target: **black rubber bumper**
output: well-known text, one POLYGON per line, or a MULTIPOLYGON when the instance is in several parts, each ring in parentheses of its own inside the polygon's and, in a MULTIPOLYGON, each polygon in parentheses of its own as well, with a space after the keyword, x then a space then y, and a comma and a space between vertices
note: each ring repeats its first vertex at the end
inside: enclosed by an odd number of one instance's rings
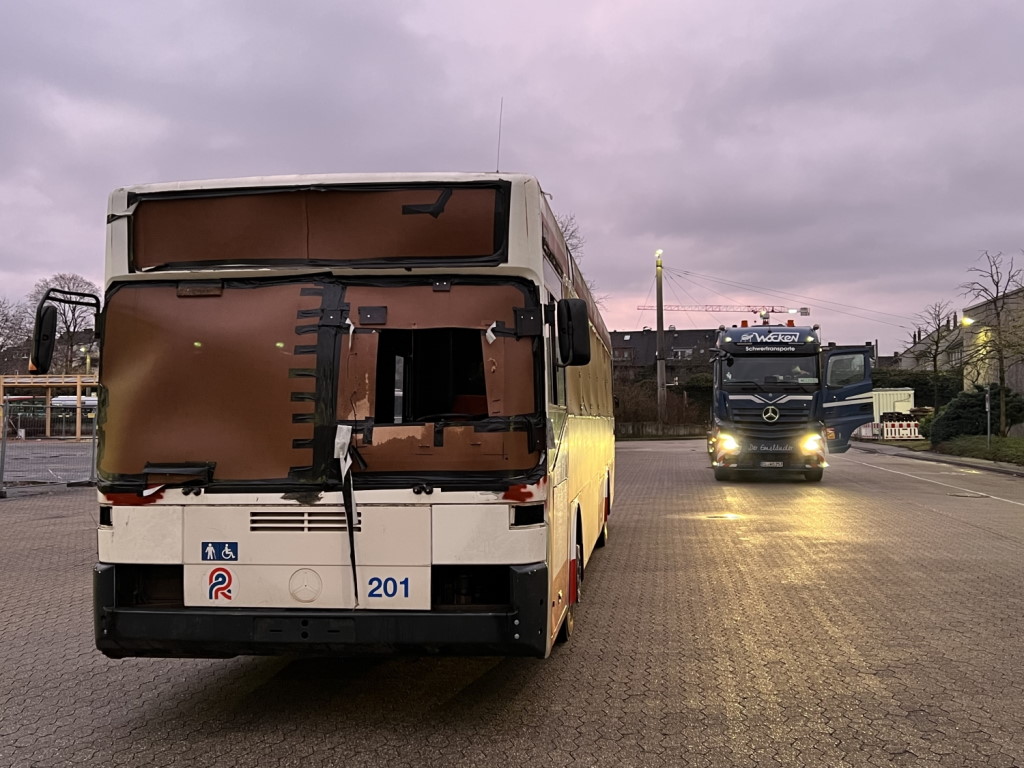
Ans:
POLYGON ((512 607, 497 611, 381 611, 167 607, 119 607, 116 603, 117 565, 100 563, 94 568, 94 607, 96 647, 109 657, 167 657, 220 658, 241 655, 275 655, 280 654, 345 655, 367 653, 432 653, 462 655, 508 655, 544 657, 547 650, 547 569, 544 563, 510 567, 512 607))

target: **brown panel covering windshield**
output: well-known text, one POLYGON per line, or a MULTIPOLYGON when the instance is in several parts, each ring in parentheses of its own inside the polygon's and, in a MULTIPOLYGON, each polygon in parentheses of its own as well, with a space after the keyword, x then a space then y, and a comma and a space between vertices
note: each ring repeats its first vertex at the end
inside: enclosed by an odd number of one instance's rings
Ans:
POLYGON ((535 303, 523 288, 512 285, 460 284, 457 280, 444 291, 429 285, 383 286, 349 286, 346 292, 355 330, 342 345, 337 414, 340 421, 357 427, 355 443, 366 465, 355 470, 361 474, 443 472, 526 472, 538 466, 542 444, 536 379, 537 336, 515 336, 516 309, 535 303))
POLYGON ((520 284, 482 284, 480 280, 450 278, 435 285, 400 282, 356 286, 339 278, 322 277, 285 282, 230 280, 130 283, 113 286, 105 306, 101 380, 99 469, 102 487, 166 483, 229 487, 250 484, 323 487, 339 480, 333 442, 339 425, 355 426, 354 442, 365 464, 355 469, 362 477, 467 473, 505 477, 526 474, 539 466, 544 442, 538 390, 538 328, 521 323, 524 308, 537 308, 536 290, 520 284))
POLYGON ((314 377, 296 375, 299 370, 312 367, 311 355, 302 355, 307 337, 300 334, 300 316, 319 311, 320 299, 309 282, 298 284, 213 289, 204 293, 193 288, 194 284, 127 284, 108 294, 104 322, 99 470, 102 479, 145 475, 147 466, 213 466, 213 478, 220 481, 284 480, 312 462, 314 377))
POLYGON ((131 220, 131 266, 137 271, 174 267, 209 268, 231 265, 342 264, 349 266, 411 265, 418 266, 457 264, 492 265, 507 261, 508 183, 475 184, 386 187, 333 187, 280 190, 238 190, 213 193, 181 193, 140 197, 131 220))

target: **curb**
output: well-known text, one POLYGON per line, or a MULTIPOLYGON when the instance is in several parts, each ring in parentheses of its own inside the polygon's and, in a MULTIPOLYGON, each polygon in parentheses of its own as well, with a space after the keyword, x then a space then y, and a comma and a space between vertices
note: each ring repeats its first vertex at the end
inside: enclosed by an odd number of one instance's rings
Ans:
POLYGON ((925 451, 919 452, 893 446, 886 446, 892 450, 882 450, 876 447, 864 446, 851 442, 850 447, 866 453, 896 455, 907 458, 936 463, 944 463, 959 467, 983 470, 1015 477, 1024 477, 1024 467, 1003 464, 981 459, 970 460, 966 458, 925 451))

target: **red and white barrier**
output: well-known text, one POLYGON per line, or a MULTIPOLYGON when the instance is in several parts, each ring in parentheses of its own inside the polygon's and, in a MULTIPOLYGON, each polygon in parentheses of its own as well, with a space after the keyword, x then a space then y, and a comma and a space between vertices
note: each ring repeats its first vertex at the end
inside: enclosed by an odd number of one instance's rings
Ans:
POLYGON ((912 439, 921 439, 918 429, 918 422, 914 421, 906 422, 882 422, 882 439, 887 440, 912 439))
POLYGON ((922 439, 918 429, 918 422, 914 421, 901 422, 897 421, 865 423, 854 432, 855 436, 866 440, 881 440, 922 439))

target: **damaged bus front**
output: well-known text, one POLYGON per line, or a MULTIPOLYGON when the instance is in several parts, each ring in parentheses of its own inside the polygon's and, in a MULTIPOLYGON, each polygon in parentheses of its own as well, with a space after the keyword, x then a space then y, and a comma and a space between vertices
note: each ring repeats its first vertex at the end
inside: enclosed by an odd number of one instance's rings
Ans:
POLYGON ((568 269, 545 269, 541 221, 547 209, 533 179, 357 180, 333 177, 271 186, 266 180, 178 189, 138 188, 113 195, 107 290, 102 314, 98 468, 100 501, 99 560, 95 570, 96 645, 109 656, 213 656, 252 653, 423 650, 547 655, 571 619, 584 561, 603 533, 611 498, 611 430, 573 418, 597 401, 569 403, 565 380, 597 376, 609 359, 588 297, 579 298, 568 269), (606 441, 604 452, 586 460, 571 456, 574 441, 606 441), (580 481, 567 483, 569 460, 580 461, 580 481), (510 225, 510 213, 520 213, 524 227, 510 225))

